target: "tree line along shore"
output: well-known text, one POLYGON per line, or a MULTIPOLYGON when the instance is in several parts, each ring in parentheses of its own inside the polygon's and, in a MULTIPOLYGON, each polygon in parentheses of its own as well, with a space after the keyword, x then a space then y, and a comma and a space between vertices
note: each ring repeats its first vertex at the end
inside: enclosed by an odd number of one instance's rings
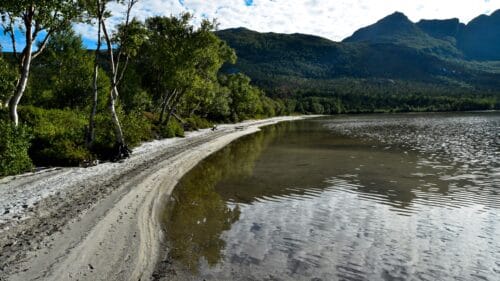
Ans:
POLYGON ((72 166, 91 163, 96 160, 118 160, 128 157, 133 147, 144 141, 184 135, 184 131, 210 127, 215 123, 240 121, 251 118, 262 118, 293 113, 283 101, 270 99, 258 88, 250 84, 250 78, 242 73, 219 74, 222 64, 236 62, 236 52, 214 34, 217 25, 215 21, 203 20, 199 26, 193 26, 191 15, 186 13, 178 16, 149 18, 142 22, 130 17, 137 0, 119 1, 126 7, 122 22, 112 30, 106 19, 110 18, 109 4, 116 1, 65 1, 53 0, 37 6, 34 1, 8 1, 0 5, 5 34, 11 38, 13 52, 3 53, 0 59, 0 129, 2 136, 0 143, 0 177, 30 171, 35 166, 72 166), (92 23, 97 27, 96 50, 86 50, 81 37, 73 30, 72 25, 78 22, 92 23), (19 23, 24 34, 22 50, 18 50, 19 46, 16 27, 19 23))

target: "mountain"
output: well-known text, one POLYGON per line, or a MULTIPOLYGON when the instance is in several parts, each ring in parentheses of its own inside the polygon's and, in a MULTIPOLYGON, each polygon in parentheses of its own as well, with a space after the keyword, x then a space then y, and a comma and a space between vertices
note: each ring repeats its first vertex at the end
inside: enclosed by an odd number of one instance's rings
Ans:
POLYGON ((425 81, 427 73, 441 74, 443 68, 449 67, 447 62, 441 62, 436 58, 419 51, 410 48, 386 43, 370 44, 348 44, 335 42, 319 37, 301 34, 292 34, 260 33, 242 28, 219 31, 218 36, 227 42, 236 50, 240 61, 236 66, 236 71, 240 70, 250 74, 256 78, 264 78, 269 75, 284 75, 320 79, 325 79, 349 76, 354 77, 389 77, 398 76, 406 78, 415 77, 422 77, 425 81), (407 67, 411 62, 415 67, 407 67), (382 69, 381 64, 385 65, 382 69))
POLYGON ((459 36, 458 45, 469 59, 482 60, 500 60, 500 10, 498 10, 489 16, 485 15, 482 15, 474 19, 466 25, 463 31, 459 36))
MULTIPOLYGON (((342 42, 358 42, 381 43, 388 43, 406 46, 412 48, 422 50, 430 54, 453 58, 461 58, 463 55, 461 51, 456 48, 454 40, 451 42, 443 37, 433 36, 436 24, 431 28, 427 28, 430 24, 424 22, 419 25, 412 22, 403 14, 399 12, 395 13, 384 18, 372 25, 362 28, 346 39, 342 42), (420 26, 424 26, 425 32, 420 26)), ((447 23, 438 22, 439 28, 436 30, 443 30, 447 28, 447 23)))
POLYGON ((456 44, 456 39, 462 34, 466 26, 466 25, 460 22, 458 18, 452 18, 454 19, 440 20, 421 20, 415 25, 420 28, 424 32, 433 37, 437 39, 445 40, 450 41, 456 44))
MULTIPOLYGON (((423 20, 414 24, 403 13, 395 13, 374 24, 361 29, 340 43, 312 35, 298 34, 261 33, 244 28, 237 28, 218 31, 217 35, 236 51, 239 61, 234 65, 225 65, 222 71, 226 73, 245 73, 270 96, 297 99, 303 106, 313 103, 302 100, 307 97, 327 99, 324 112, 340 112, 338 102, 351 105, 351 110, 374 110, 378 108, 406 110, 454 110, 500 108, 500 61, 494 55, 498 47, 489 45, 496 40, 498 31, 492 28, 498 13, 480 17, 466 26, 456 19, 444 20, 423 20), (476 61, 479 57, 496 61, 476 61), (481 44, 474 41, 489 43, 481 44)), ((321 112, 316 110, 298 110, 302 112, 321 112)))
POLYGON ((224 67, 226 72, 242 72, 247 74, 258 84, 268 90, 272 90, 283 86, 291 81, 299 79, 328 80, 343 78, 366 79, 388 79, 407 80, 425 83, 450 83, 467 87, 480 87, 500 84, 496 80, 498 76, 492 73, 470 68, 466 64, 459 61, 450 61, 428 53, 420 49, 398 44, 365 42, 335 42, 319 37, 301 34, 260 33, 243 28, 237 28, 218 31, 217 35, 235 49, 238 56, 237 65, 224 67))
POLYGON ((384 18, 372 25, 362 28, 346 39, 342 42, 391 43, 405 46, 425 51, 427 53, 446 58, 472 60, 484 61, 493 60, 500 60, 500 9, 490 15, 481 15, 471 21, 467 24, 460 23, 458 19, 434 20, 422 20, 417 23, 411 22, 404 14, 397 12, 384 18))
POLYGON ((411 40, 414 38, 425 38, 426 34, 419 29, 403 14, 399 12, 396 12, 380 20, 374 24, 360 29, 351 36, 345 39, 344 42, 379 42, 388 43, 395 39, 399 42, 404 42, 407 40, 411 40))

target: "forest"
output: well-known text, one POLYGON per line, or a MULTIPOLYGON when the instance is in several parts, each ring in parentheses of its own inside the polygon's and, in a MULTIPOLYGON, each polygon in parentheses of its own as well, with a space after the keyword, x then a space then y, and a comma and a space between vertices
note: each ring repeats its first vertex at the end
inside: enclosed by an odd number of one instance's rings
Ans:
POLYGON ((472 72, 456 63, 445 62, 409 49, 391 46, 342 45, 307 35, 260 35, 243 29, 219 31, 217 21, 204 19, 194 26, 193 16, 188 13, 168 17, 158 16, 141 21, 131 16, 138 0, 7 0, 0 4, 1 23, 4 37, 8 41, 9 52, 0 52, 0 177, 29 171, 36 167, 91 165, 97 161, 118 161, 128 157, 134 147, 145 141, 185 135, 184 131, 210 127, 214 124, 290 114, 326 114, 426 111, 481 110, 500 108, 497 92, 498 75, 472 72), (73 28, 79 22, 96 26, 95 49, 87 50, 81 36, 73 28), (118 25, 112 27, 109 19, 114 16, 108 7, 117 2, 124 6, 124 12, 118 25), (390 56, 405 59, 403 64, 393 64, 390 71, 377 67, 390 56), (446 76, 442 70, 456 68, 459 74, 446 76), (478 90, 477 83, 493 86, 478 90), (439 78, 427 79, 429 71, 439 78), (407 77, 393 77, 405 72, 407 77))
MULTIPOLYGON (((402 15, 396 14, 381 20, 381 24, 377 23, 377 30, 372 41, 364 40, 355 43, 353 39, 336 42, 316 36, 301 34, 262 33, 243 28, 236 28, 217 31, 217 35, 235 49, 239 58, 235 65, 226 65, 222 67, 225 73, 244 72, 253 79, 253 83, 263 89, 269 97, 282 99, 294 103, 293 110, 302 113, 317 113, 324 114, 390 112, 490 110, 500 108, 500 79, 498 61, 480 61, 463 58, 451 58, 458 51, 439 39, 431 37, 402 15), (441 48, 436 49, 435 46, 447 46, 451 48, 446 52, 441 48)), ((495 47, 487 41, 483 40, 486 49, 495 47)), ((497 30, 493 34, 500 35, 497 30)))

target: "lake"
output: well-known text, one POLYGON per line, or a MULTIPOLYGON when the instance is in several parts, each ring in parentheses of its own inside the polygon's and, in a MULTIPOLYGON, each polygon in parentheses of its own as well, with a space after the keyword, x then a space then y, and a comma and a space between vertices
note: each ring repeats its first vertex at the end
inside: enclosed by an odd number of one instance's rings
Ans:
POLYGON ((203 161, 185 176, 175 189, 162 215, 168 243, 168 265, 164 273, 172 280, 494 280, 500 280, 500 112, 479 113, 444 113, 340 116, 282 123, 264 128, 261 132, 239 139, 203 161))

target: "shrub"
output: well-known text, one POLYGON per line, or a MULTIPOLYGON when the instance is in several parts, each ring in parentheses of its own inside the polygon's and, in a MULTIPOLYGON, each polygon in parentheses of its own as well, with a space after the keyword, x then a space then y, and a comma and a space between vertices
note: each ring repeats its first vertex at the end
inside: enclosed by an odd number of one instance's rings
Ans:
POLYGON ((49 166, 75 166, 90 158, 90 154, 85 146, 85 131, 87 123, 86 115, 75 110, 44 109, 29 106, 20 108, 20 115, 22 119, 28 121, 27 125, 32 128, 34 137, 32 143, 29 154, 36 165, 49 166))
POLYGON ((261 98, 262 102, 263 116, 266 117, 271 117, 276 116, 276 112, 275 107, 276 106, 275 102, 271 99, 267 97, 264 96, 261 98))
MULTIPOLYGON (((122 127, 124 138, 127 145, 131 148, 140 144, 141 142, 151 140, 153 137, 152 123, 149 119, 150 116, 139 112, 133 112, 129 114, 125 114, 119 108, 118 112, 122 127)), ((92 150, 100 159, 111 160, 115 158, 116 151, 115 147, 116 139, 114 131, 114 125, 109 114, 107 112, 98 114, 96 116, 95 141, 92 150)))
MULTIPOLYGON (((14 91, 18 74, 14 67, 13 67, 1 57, 0 53, 0 107, 2 107, 4 103, 6 103, 8 96, 14 91)), ((1 52, 1 45, 0 50, 1 52)))
POLYGON ((29 170, 33 167, 32 162, 28 154, 28 150, 30 146, 30 141, 32 137, 30 129, 24 125, 20 125, 16 128, 8 121, 0 120, 0 133, 2 137, 0 139, 0 177, 10 175, 21 173, 29 170))
POLYGON ((102 159, 109 160, 115 157, 114 152, 115 141, 114 126, 109 115, 101 113, 95 116, 95 139, 92 148, 92 153, 97 154, 98 158, 102 159))
POLYGON ((205 119, 195 115, 192 116, 192 117, 185 119, 186 123, 184 125, 184 130, 189 131, 207 128, 212 127, 213 124, 209 121, 205 119))
POLYGON ((124 137, 127 144, 131 147, 137 146, 140 142, 151 140, 153 137, 152 132, 152 128, 151 123, 145 115, 139 112, 133 112, 121 118, 123 124, 122 125, 124 132, 124 137))
POLYGON ((162 125, 159 127, 159 131, 160 137, 165 138, 180 137, 184 137, 184 130, 182 126, 177 120, 173 119, 171 119, 168 124, 168 126, 162 125))

